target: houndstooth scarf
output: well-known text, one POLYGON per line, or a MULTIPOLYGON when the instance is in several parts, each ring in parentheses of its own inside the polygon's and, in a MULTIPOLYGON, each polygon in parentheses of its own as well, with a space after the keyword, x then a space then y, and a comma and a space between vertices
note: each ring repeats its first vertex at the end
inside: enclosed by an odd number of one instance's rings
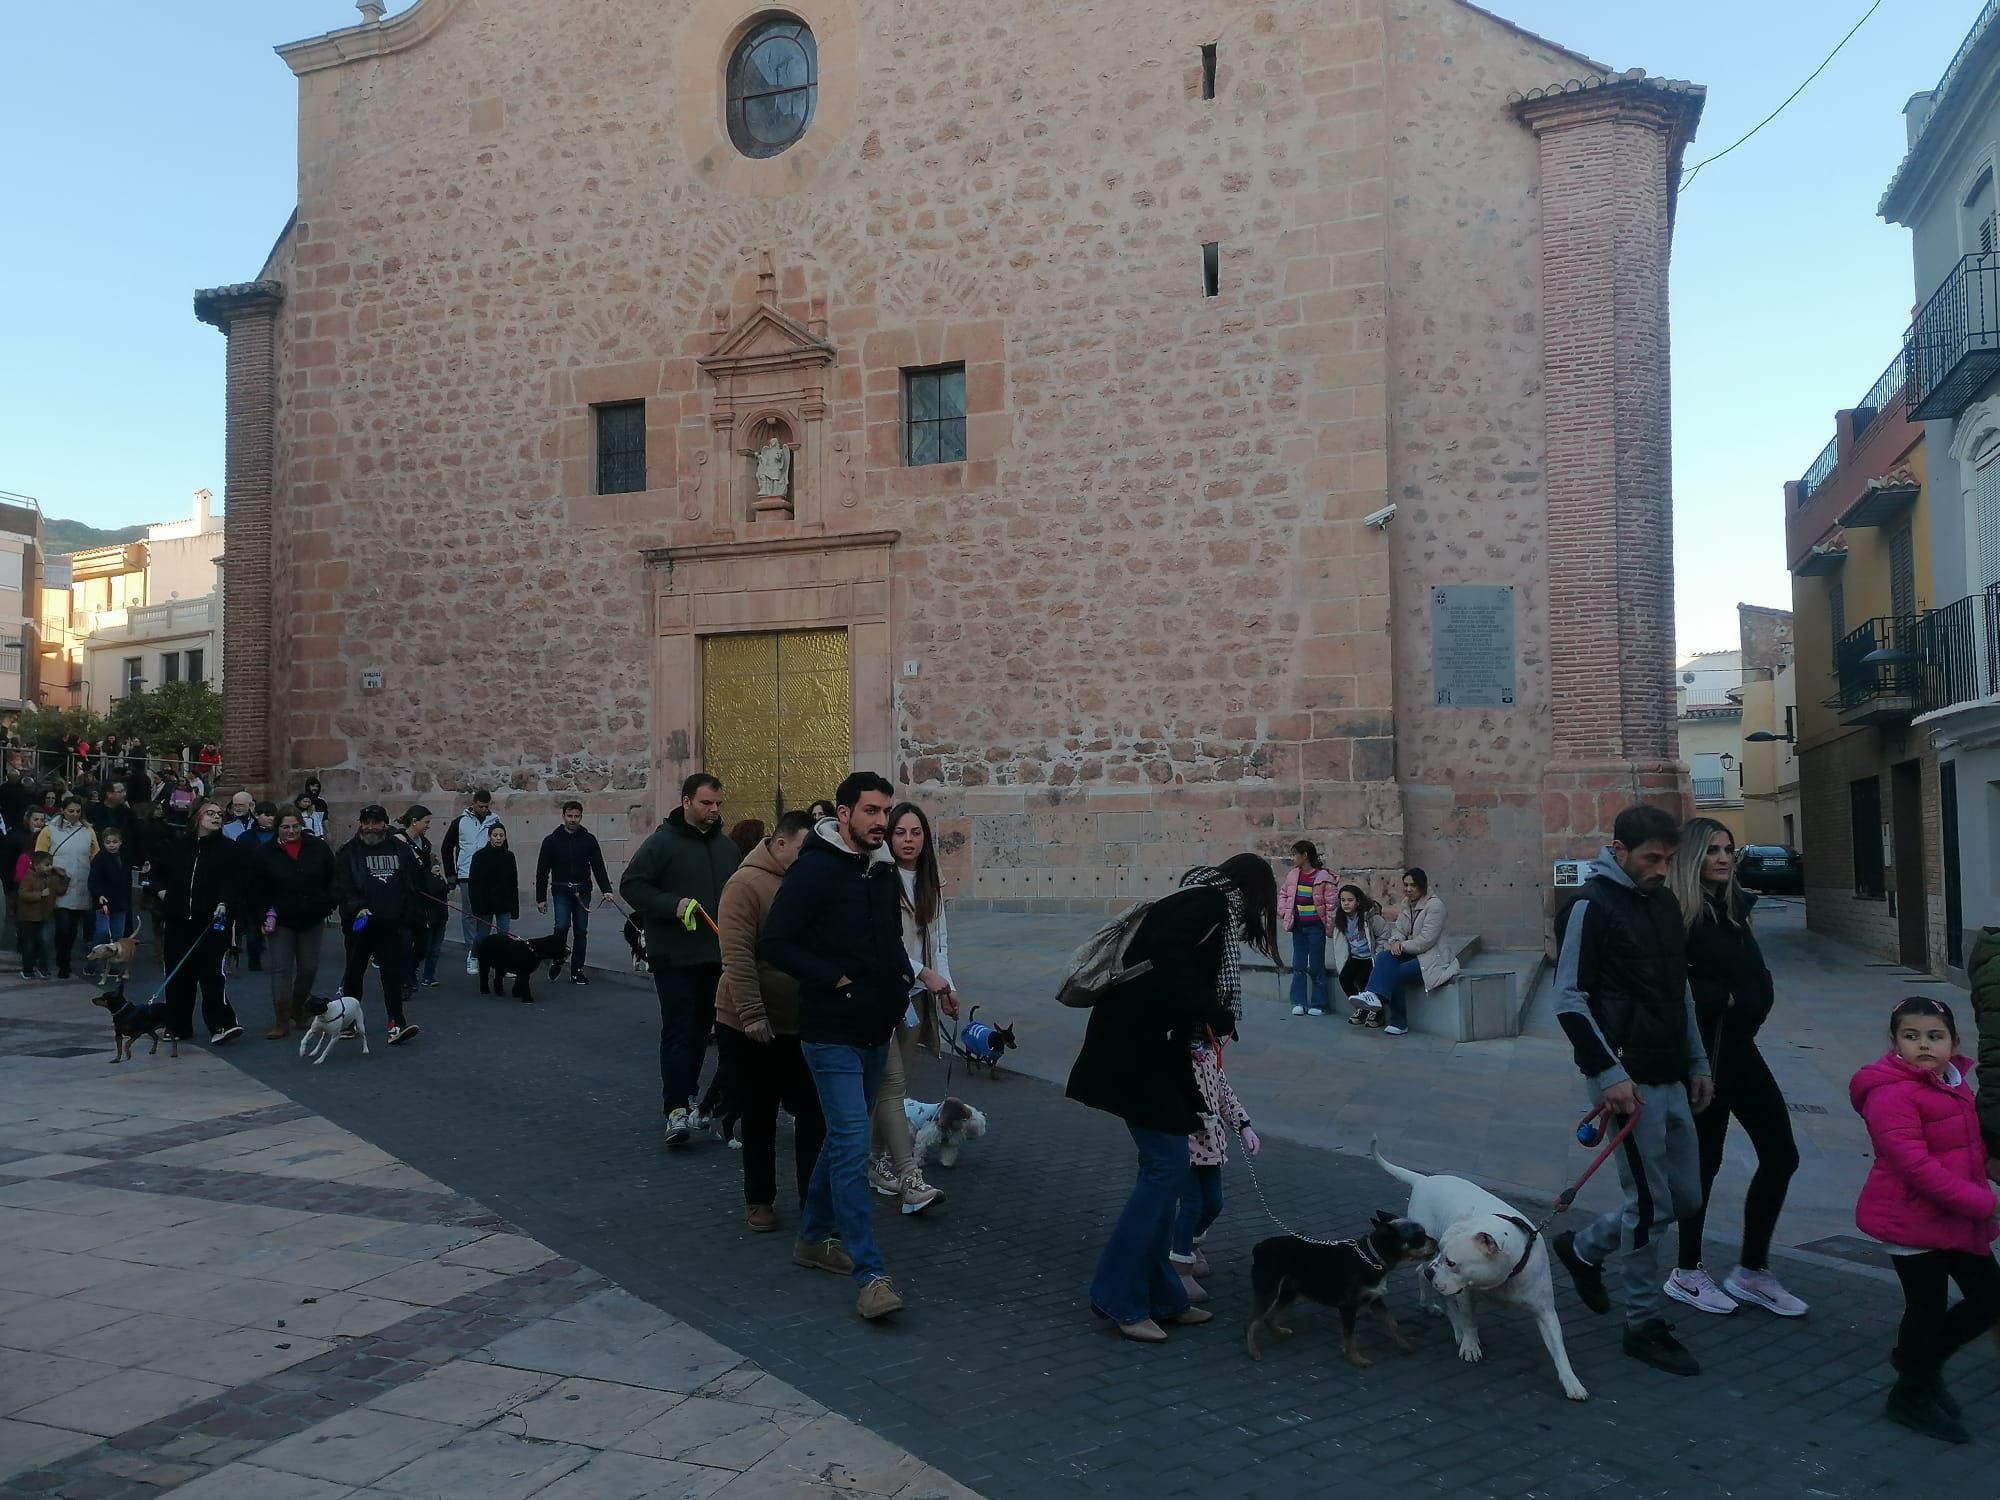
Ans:
POLYGON ((1243 895, 1236 885, 1211 868, 1197 868, 1182 878, 1182 888, 1209 887, 1220 890, 1225 896, 1229 916, 1223 925, 1221 961, 1216 983, 1217 997, 1233 1017, 1240 1017, 1242 1009, 1242 989, 1240 956, 1243 921, 1243 895))

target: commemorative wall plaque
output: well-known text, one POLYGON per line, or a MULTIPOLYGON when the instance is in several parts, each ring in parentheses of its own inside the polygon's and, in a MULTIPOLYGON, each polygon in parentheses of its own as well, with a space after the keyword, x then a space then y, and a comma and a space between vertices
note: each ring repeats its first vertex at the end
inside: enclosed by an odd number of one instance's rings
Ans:
POLYGON ((1516 692, 1514 586, 1437 586, 1432 589, 1433 674, 1436 703, 1441 706, 1489 707, 1514 705, 1516 692))

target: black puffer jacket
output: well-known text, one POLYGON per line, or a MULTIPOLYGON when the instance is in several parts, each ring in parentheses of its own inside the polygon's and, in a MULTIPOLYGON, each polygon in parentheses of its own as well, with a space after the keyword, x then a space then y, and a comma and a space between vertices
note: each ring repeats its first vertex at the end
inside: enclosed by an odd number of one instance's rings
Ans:
POLYGON ((278 925, 293 931, 304 931, 321 924, 337 905, 334 855, 324 840, 302 835, 295 858, 274 841, 252 849, 244 863, 242 910, 245 921, 261 925, 265 911, 275 911, 278 925))
POLYGON ((207 924, 218 905, 224 906, 231 920, 239 916, 241 863, 237 846, 218 831, 198 839, 189 833, 174 838, 153 855, 151 883, 165 921, 176 924, 207 924))
POLYGON ((1218 1036, 1233 1035, 1234 1021, 1215 993, 1223 955, 1223 924, 1230 919, 1226 895, 1212 886, 1181 889, 1155 902, 1134 933, 1123 959, 1126 968, 1150 959, 1151 970, 1111 989, 1091 1010, 1085 1040, 1067 1083, 1067 1097, 1144 1129, 1184 1135, 1195 1132, 1204 1109, 1191 1061, 1191 1044, 1214 1030, 1218 1036))
POLYGON ((887 1041, 907 1008, 914 977, 901 937, 901 880, 885 846, 866 856, 849 849, 832 819, 820 823, 785 876, 767 916, 760 946, 760 958, 800 981, 799 1035, 803 1042, 872 1047, 887 1041))
POLYGON ((1711 895, 1687 934, 1688 981, 1695 1000, 1698 1027, 1711 1053, 1715 1049, 1720 1028, 1726 1023, 1733 1036, 1754 1037, 1768 1016, 1774 1003, 1774 982, 1747 919, 1757 897, 1740 892, 1736 923, 1725 920, 1723 897, 1711 895))

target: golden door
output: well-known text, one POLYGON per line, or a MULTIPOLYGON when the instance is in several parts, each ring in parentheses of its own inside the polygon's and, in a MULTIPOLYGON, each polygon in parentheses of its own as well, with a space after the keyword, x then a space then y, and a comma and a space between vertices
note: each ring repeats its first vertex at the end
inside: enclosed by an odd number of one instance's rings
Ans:
POLYGON ((703 769, 723 780, 727 822, 756 817, 771 826, 780 812, 805 808, 813 799, 829 799, 850 768, 849 637, 844 629, 811 630, 711 636, 702 639, 703 697, 703 769))

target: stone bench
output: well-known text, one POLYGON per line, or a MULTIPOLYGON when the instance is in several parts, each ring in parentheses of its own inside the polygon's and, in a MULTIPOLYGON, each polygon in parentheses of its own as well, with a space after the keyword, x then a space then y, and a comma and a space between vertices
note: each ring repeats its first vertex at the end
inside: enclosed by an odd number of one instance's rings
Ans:
MULTIPOLYGON (((1457 954, 1462 972, 1437 991, 1421 992, 1413 985, 1406 988, 1407 1013, 1411 1032, 1464 1042, 1506 1039, 1519 1035, 1527 1001, 1544 960, 1540 952, 1483 951, 1481 940, 1476 936, 1461 942, 1457 954)), ((1258 956, 1245 953, 1245 970, 1275 974, 1280 999, 1286 999, 1290 975, 1258 956)), ((1344 1013, 1345 997, 1332 997, 1344 1013)))

